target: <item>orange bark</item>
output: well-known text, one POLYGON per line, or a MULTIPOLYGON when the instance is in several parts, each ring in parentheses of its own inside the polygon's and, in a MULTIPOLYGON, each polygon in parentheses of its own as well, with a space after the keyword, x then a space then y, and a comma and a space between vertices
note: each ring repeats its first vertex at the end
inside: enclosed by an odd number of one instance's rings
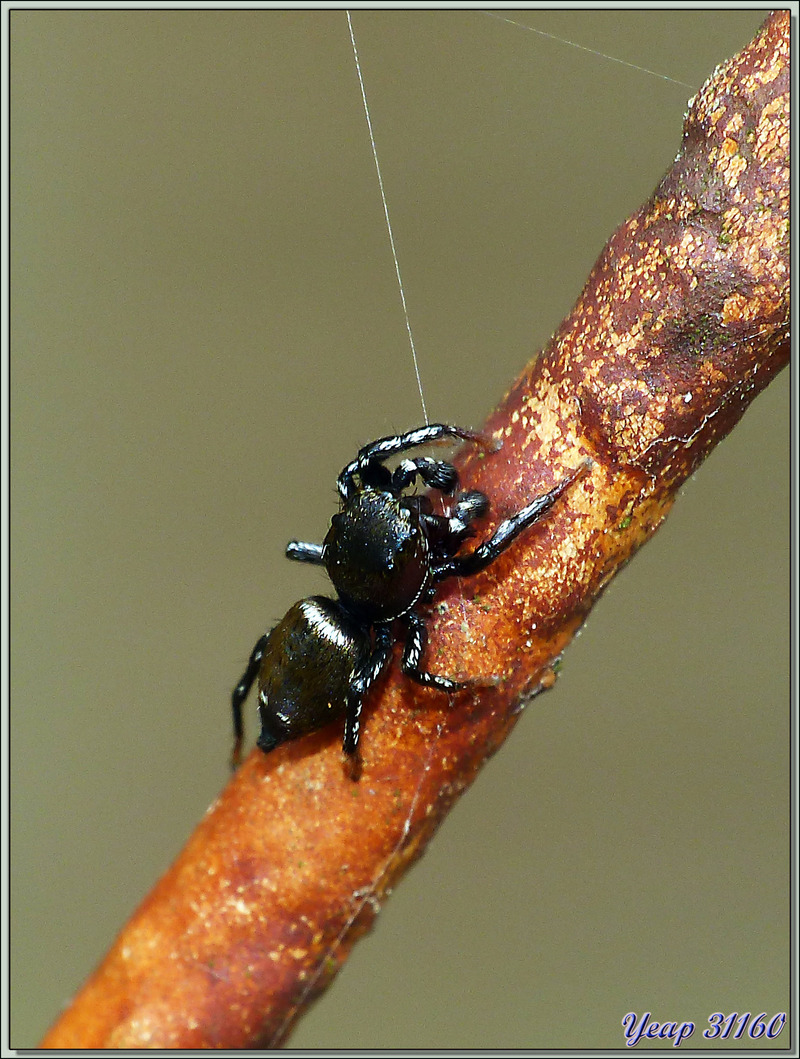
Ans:
POLYGON ((300 1013, 330 981, 398 878, 422 850, 449 807, 507 735, 526 700, 555 681, 554 665, 605 585, 663 520, 680 485, 788 360, 789 15, 771 15, 751 44, 717 71, 694 100, 686 120, 681 153, 649 202, 619 228, 603 251, 576 306, 540 358, 532 362, 485 426, 504 444, 495 454, 467 450, 458 463, 464 487, 483 489, 495 502, 482 532, 591 457, 593 465, 548 515, 483 574, 444 588, 432 609, 427 661, 433 671, 498 679, 495 684, 462 693, 449 709, 443 696, 402 679, 395 667, 367 706, 361 779, 354 784, 342 766, 338 726, 263 754, 254 750, 198 827, 184 850, 124 928, 107 957, 42 1042, 47 1048, 254 1047, 283 1043, 300 1013))

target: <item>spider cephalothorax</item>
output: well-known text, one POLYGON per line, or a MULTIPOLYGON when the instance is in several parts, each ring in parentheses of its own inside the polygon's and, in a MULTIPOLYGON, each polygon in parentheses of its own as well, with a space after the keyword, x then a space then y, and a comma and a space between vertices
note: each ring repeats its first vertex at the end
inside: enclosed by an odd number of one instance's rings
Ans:
POLYGON ((427 639, 424 619, 415 608, 432 598, 439 583, 449 577, 474 575, 495 560, 519 534, 543 516, 589 465, 584 463, 549 491, 497 526, 495 532, 472 551, 460 554, 461 545, 473 534, 472 522, 488 512, 489 500, 481 491, 459 492, 445 514, 435 514, 430 498, 405 492, 419 480, 428 487, 451 497, 460 483, 452 463, 427 457, 405 458, 390 472, 384 460, 418 446, 450 438, 472 441, 489 448, 497 447, 482 434, 443 424, 432 424, 401 435, 386 436, 363 447, 336 479, 342 507, 334 516, 322 546, 293 540, 286 547, 287 558, 325 566, 338 598, 312 597, 295 604, 273 630, 259 639, 232 697, 235 735, 234 762, 238 762, 243 734, 241 706, 257 676, 262 731, 257 744, 265 751, 321 727, 336 716, 345 715, 343 751, 352 756, 358 749, 361 713, 366 693, 388 664, 394 639, 393 623, 398 618, 406 625, 401 670, 417 683, 451 693, 466 684, 419 668, 427 639))

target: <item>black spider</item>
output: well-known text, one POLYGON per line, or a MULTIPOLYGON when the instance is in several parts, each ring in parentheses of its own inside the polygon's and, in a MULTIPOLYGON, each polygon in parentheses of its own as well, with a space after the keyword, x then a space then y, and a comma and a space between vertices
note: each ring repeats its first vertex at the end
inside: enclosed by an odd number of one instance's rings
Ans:
POLYGON ((325 566, 339 598, 311 597, 295 604, 273 630, 259 639, 232 697, 235 742, 232 763, 238 764, 243 736, 242 705, 258 676, 261 732, 257 745, 266 752, 283 742, 316 730, 343 713, 345 717, 343 753, 355 756, 359 742, 361 713, 366 693, 389 663, 394 640, 393 621, 401 618, 406 628, 401 670, 418 683, 447 692, 459 690, 467 684, 419 668, 427 638, 424 618, 415 609, 432 598, 439 582, 451 577, 475 574, 496 559, 524 529, 537 522, 588 467, 588 460, 549 491, 497 526, 493 535, 469 553, 459 554, 462 543, 474 534, 471 524, 489 511, 489 499, 479 491, 460 492, 446 515, 435 514, 429 497, 404 492, 418 480, 448 496, 458 488, 458 475, 451 463, 427 457, 404 458, 392 472, 383 465, 386 458, 424 444, 453 437, 496 448, 483 434, 443 424, 432 424, 401 435, 384 437, 363 447, 336 479, 342 507, 333 517, 323 545, 290 541, 285 554, 291 559, 325 566))

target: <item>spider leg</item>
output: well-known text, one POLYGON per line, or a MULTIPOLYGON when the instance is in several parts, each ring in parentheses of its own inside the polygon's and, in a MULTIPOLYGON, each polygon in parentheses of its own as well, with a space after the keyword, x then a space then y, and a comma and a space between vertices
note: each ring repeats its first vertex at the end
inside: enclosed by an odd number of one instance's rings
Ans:
MULTIPOLYGON (((430 544, 432 557, 431 563, 434 571, 442 561, 447 560, 457 551, 463 541, 473 534, 471 523, 485 514, 489 506, 489 502, 485 495, 477 491, 460 493, 449 515, 439 515, 426 510, 420 510, 420 517, 430 544)), ((424 498, 409 498, 415 500, 424 498)))
POLYGON ((429 457, 420 457, 413 459, 403 460, 394 471, 391 478, 392 489, 398 493, 413 483, 418 476, 425 484, 446 494, 452 493, 458 483, 458 477, 454 467, 449 462, 436 460, 429 457))
POLYGON ((469 529, 472 522, 486 514, 489 508, 489 501, 486 495, 476 490, 460 493, 449 520, 450 531, 453 536, 459 539, 464 537, 469 529))
POLYGON ((234 770, 240 763, 243 734, 242 706, 258 674, 268 637, 266 632, 257 642, 252 652, 244 673, 234 689, 232 695, 232 707, 234 734, 234 745, 231 757, 231 766, 234 770))
POLYGON ((408 633, 403 652, 401 667, 403 673, 421 685, 438 689, 447 692, 459 691, 467 686, 464 682, 458 681, 431 673, 420 669, 419 665, 427 642, 427 634, 424 620, 412 611, 404 615, 408 625, 408 633))
POLYGON ((369 689, 381 674, 391 659, 392 647, 391 625, 387 624, 375 626, 375 645, 369 660, 354 676, 348 692, 343 743, 343 752, 350 757, 354 756, 357 752, 360 737, 361 717, 364 700, 369 689))
POLYGON ((324 564, 322 545, 293 540, 287 543, 285 554, 287 558, 292 560, 320 565, 324 564))
POLYGON ((433 572, 435 581, 440 581, 452 576, 469 576, 482 570, 494 561, 523 531, 531 526, 550 510, 571 485, 590 470, 593 461, 587 459, 578 467, 548 492, 538 497, 514 515, 499 524, 491 538, 479 545, 472 553, 462 556, 456 556, 437 565, 433 572))
POLYGON ((417 446, 434 442, 449 438, 456 438, 467 441, 472 441, 490 450, 499 447, 494 440, 481 433, 444 424, 430 424, 399 435, 391 435, 376 440, 360 449, 355 459, 344 468, 337 479, 337 488, 343 499, 347 500, 354 490, 354 476, 359 474, 372 462, 380 462, 392 455, 417 446))

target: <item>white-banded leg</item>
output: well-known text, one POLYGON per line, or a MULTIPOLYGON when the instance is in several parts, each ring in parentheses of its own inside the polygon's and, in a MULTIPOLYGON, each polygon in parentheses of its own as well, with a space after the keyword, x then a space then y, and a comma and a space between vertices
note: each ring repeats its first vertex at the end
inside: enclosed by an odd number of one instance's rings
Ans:
POLYGON ((354 491, 354 476, 368 470, 370 464, 380 463, 390 456, 420 445, 428 444, 449 438, 472 441, 490 450, 498 447, 497 442, 482 433, 444 424, 430 424, 400 435, 391 435, 376 440, 360 449, 355 459, 344 468, 337 479, 337 487, 343 499, 348 499, 354 491))
POLYGON ((361 715, 365 698, 371 686, 379 677, 390 661, 392 650, 392 639, 391 626, 387 624, 375 626, 375 643, 372 654, 364 666, 355 674, 348 693, 343 742, 343 752, 351 757, 357 753, 361 728, 361 715))
POLYGON ((469 576, 482 570, 495 560, 522 532, 534 524, 549 511, 573 483, 589 471, 593 462, 587 459, 574 471, 568 475, 548 492, 538 497, 514 515, 500 523, 491 537, 478 546, 473 552, 463 556, 456 556, 437 565, 434 570, 434 580, 438 582, 452 576, 469 576))
POLYGON ((447 692, 452 692, 460 690, 466 687, 465 683, 431 673, 420 668, 420 664, 427 641, 427 634, 424 620, 418 615, 410 611, 405 617, 408 627, 408 633, 405 643, 401 664, 401 668, 403 673, 421 685, 438 689, 447 692))
POLYGON ((391 481, 392 489, 398 493, 415 482, 417 476, 428 486, 447 494, 451 493, 456 487, 458 483, 457 472, 450 462, 433 459, 429 457, 418 457, 418 458, 402 460, 393 473, 391 481))
POLYGON ((449 517, 449 528, 451 536, 457 540, 461 540, 468 534, 472 522, 486 514, 489 509, 489 501, 485 494, 476 490, 460 493, 449 517))

